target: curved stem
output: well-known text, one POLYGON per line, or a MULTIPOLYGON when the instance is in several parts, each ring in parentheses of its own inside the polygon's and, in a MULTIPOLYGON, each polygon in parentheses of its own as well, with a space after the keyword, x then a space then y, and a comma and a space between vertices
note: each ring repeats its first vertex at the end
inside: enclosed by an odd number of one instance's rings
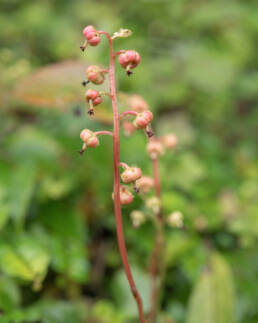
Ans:
POLYGON ((99 131, 95 132, 95 135, 98 135, 96 136, 101 135, 108 135, 113 137, 113 133, 112 132, 103 130, 104 131, 99 131))
POLYGON ((119 120, 125 116, 130 115, 136 116, 139 114, 135 111, 129 110, 127 111, 125 111, 119 114, 119 120))
POLYGON ((109 43, 110 55, 109 78, 110 86, 110 92, 112 101, 113 113, 113 158, 114 180, 114 204, 118 244, 124 268, 132 293, 137 303, 140 322, 145 323, 145 320, 143 310, 142 301, 134 282, 129 263, 127 253, 124 237, 122 220, 120 198, 120 170, 119 166, 120 162, 120 130, 119 117, 117 105, 116 87, 115 80, 115 64, 113 52, 113 48, 112 39, 109 34, 103 31, 99 31, 100 34, 104 34, 107 38, 109 43))
POLYGON ((128 164, 124 163, 125 162, 121 162, 120 161, 119 166, 125 169, 128 169, 129 168, 128 164))
POLYGON ((127 52, 124 50, 120 50, 116 52, 113 54, 113 56, 114 58, 121 54, 127 52))

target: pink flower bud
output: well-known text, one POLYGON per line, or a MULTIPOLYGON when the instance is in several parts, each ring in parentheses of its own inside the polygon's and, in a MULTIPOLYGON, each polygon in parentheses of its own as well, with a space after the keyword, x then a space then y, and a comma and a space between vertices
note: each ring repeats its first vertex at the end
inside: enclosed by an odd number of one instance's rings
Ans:
MULTIPOLYGON (((130 192, 126 186, 120 186, 120 201, 121 205, 123 205, 130 204, 133 200, 133 196, 131 192, 130 192)), ((114 200, 114 194, 113 192, 112 197, 114 200)))
POLYGON ((129 97, 128 104, 132 110, 133 110, 140 113, 146 110, 149 110, 149 106, 145 100, 139 95, 135 94, 136 95, 132 95, 129 97))
POLYGON ((126 184, 134 182, 140 178, 142 174, 141 171, 141 169, 136 167, 131 167, 129 168, 124 170, 124 171, 121 175, 121 177, 122 181, 126 184))
POLYGON ((152 121, 153 117, 152 112, 148 110, 146 111, 141 112, 143 113, 138 113, 134 122, 134 126, 138 129, 142 129, 144 128, 152 121))
POLYGON ((101 40, 102 39, 98 36, 96 36, 92 37, 92 38, 88 40, 88 43, 92 46, 97 46, 101 40))
POLYGON ((99 145, 99 141, 97 137, 94 132, 91 131, 87 129, 85 129, 81 131, 80 137, 84 143, 85 143, 87 147, 89 147, 93 148, 99 145))
POLYGON ((127 51, 121 54, 120 55, 118 59, 119 62, 121 66, 127 70, 128 75, 132 74, 131 69, 135 68, 140 62, 141 60, 139 53, 133 50, 127 50, 127 51))
POLYGON ((101 68, 100 67, 95 65, 90 65, 86 70, 86 75, 89 81, 95 84, 99 84, 98 85, 103 83, 105 79, 104 73, 103 73, 101 68))
POLYGON ((142 176, 141 178, 136 181, 136 187, 141 191, 144 193, 148 193, 150 190, 150 189, 154 187, 154 182, 153 178, 152 178, 148 176, 142 176))
POLYGON ((124 132, 124 135, 128 137, 135 131, 135 127, 134 126, 131 122, 127 121, 123 121, 122 123, 122 127, 124 132))
POLYGON ((124 186, 121 186, 120 189, 120 203, 123 205, 130 204, 133 200, 133 196, 131 192, 124 186))
POLYGON ((175 134, 171 133, 166 135, 161 138, 162 142, 166 148, 170 148, 170 149, 174 148, 177 144, 178 140, 177 141, 177 136, 175 134))
POLYGON ((99 141, 96 135, 94 135, 88 139, 87 142, 87 146, 93 148, 97 147, 99 145, 99 141))
POLYGON ((95 26, 89 25, 83 29, 83 33, 88 42, 91 46, 97 46, 99 43, 101 39, 98 33, 94 27, 95 26))
POLYGON ((90 89, 86 91, 85 96, 86 100, 89 102, 91 99, 92 101, 92 102, 94 106, 100 104, 102 101, 102 99, 100 95, 99 91, 90 89))
POLYGON ((97 98, 93 100, 93 105, 95 106, 100 104, 101 102, 102 104, 102 99, 100 96, 98 97, 97 98))
POLYGON ((83 33, 86 38, 86 39, 91 38, 96 34, 96 30, 95 30, 94 26, 90 25, 88 26, 83 29, 83 33))
POLYGON ((82 130, 80 134, 80 138, 81 138, 83 142, 87 143, 87 141, 93 134, 93 132, 87 129, 83 129, 85 130, 82 130))
POLYGON ((151 139, 147 145, 147 151, 149 155, 152 159, 156 159, 156 158, 164 153, 164 148, 161 142, 155 139, 151 139))

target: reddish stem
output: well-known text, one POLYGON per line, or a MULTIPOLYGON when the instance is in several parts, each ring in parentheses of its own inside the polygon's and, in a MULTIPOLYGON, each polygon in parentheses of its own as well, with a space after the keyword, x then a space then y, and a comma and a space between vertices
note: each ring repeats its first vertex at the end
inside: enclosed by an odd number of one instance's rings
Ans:
POLYGON ((109 43, 110 55, 109 77, 111 100, 112 98, 113 116, 113 158, 114 180, 114 206, 116 222, 116 227, 118 243, 119 248, 125 272, 133 295, 137 303, 139 318, 141 323, 145 323, 142 301, 134 282, 129 263, 127 253, 124 236, 123 229, 121 210, 120 199, 120 158, 120 132, 119 115, 117 105, 116 87, 115 80, 115 63, 114 59, 112 39, 108 33, 104 31, 99 31, 100 34, 104 34, 107 38, 109 43))
POLYGON ((106 131, 102 130, 104 131, 99 131, 95 132, 95 135, 98 135, 96 136, 101 135, 108 135, 113 137, 113 133, 109 131, 106 131))
POLYGON ((127 111, 125 111, 119 114, 119 120, 125 116, 130 115, 136 116, 139 114, 135 111, 129 110, 127 111))
POLYGON ((127 52, 124 50, 120 50, 116 52, 113 54, 113 56, 114 58, 121 54, 127 52))
POLYGON ((128 164, 124 163, 125 162, 120 162, 119 165, 120 166, 125 169, 128 169, 129 168, 128 164))

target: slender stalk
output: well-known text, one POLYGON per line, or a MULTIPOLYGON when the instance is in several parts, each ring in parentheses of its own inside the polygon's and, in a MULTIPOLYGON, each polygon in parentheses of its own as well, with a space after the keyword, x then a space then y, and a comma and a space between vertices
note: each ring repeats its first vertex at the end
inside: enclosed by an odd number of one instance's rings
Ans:
MULTIPOLYGON (((151 289, 151 301, 150 310, 148 316, 148 323, 152 323, 155 322, 158 310, 159 304, 159 293, 162 281, 163 274, 163 270, 164 264, 163 266, 164 259, 163 255, 165 243, 164 234, 164 227, 162 213, 160 209, 156 216, 154 220, 155 224, 155 241, 153 251, 151 257, 149 269, 151 289)), ((159 167, 159 162, 158 158, 154 158, 156 159, 152 159, 153 172, 154 182, 156 197, 160 199, 161 193, 161 189, 159 167)))
POLYGON ((119 119, 123 118, 124 116, 131 115, 136 116, 139 114, 135 111, 127 110, 129 111, 125 111, 119 114, 119 119))
POLYGON ((96 136, 101 135, 108 135, 113 137, 113 133, 112 132, 103 130, 104 131, 99 131, 95 132, 95 135, 98 135, 96 136))
POLYGON ((109 34, 103 31, 99 31, 100 34, 105 34, 109 42, 110 56, 109 74, 110 92, 112 102, 113 112, 113 158, 114 180, 114 206, 116 223, 116 227, 118 244, 125 272, 133 295, 136 301, 138 309, 139 317, 141 323, 145 323, 142 301, 139 293, 136 287, 131 271, 128 259, 124 236, 123 229, 121 210, 120 197, 120 128, 119 115, 117 105, 117 100, 115 78, 115 58, 113 52, 113 46, 112 39, 109 34))

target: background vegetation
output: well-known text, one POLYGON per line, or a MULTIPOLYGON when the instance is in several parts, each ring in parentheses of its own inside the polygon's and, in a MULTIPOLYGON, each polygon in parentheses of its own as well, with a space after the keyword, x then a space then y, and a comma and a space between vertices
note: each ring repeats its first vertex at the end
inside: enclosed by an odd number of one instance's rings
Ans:
MULTIPOLYGON (((121 68, 117 69, 120 90, 145 96, 155 115, 154 129, 159 134, 168 131, 174 131, 179 137, 179 148, 162 159, 163 202, 165 214, 178 210, 184 214, 185 230, 167 229, 167 272, 159 322, 190 323, 209 323, 258 322, 258 271, 257 248, 258 224, 257 185, 258 171, 257 158, 258 76, 258 1, 186 0, 89 1, 75 0, 0 0, 0 247, 0 322, 20 322, 67 323, 91 322, 108 323, 137 322, 135 307, 122 271, 116 243, 115 228, 111 197, 112 183, 112 162, 110 138, 102 138, 100 147, 81 157, 77 152, 80 147, 79 131, 85 127, 99 129, 110 122, 110 107, 106 100, 97 114, 98 123, 90 121, 85 112, 84 91, 80 84, 84 77, 84 69, 90 63, 108 64, 107 45, 104 40, 96 49, 89 48, 85 57, 78 49, 83 40, 81 30, 85 25, 93 24, 98 28, 113 32, 122 27, 131 29, 134 33, 132 38, 117 40, 118 46, 139 51, 142 56, 142 62, 131 78, 127 78, 121 68)), ((148 308, 148 285, 147 266, 153 243, 153 225, 148 221, 137 230, 133 228, 129 216, 132 209, 141 208, 142 202, 138 197, 133 205, 124 208, 124 222, 130 258, 146 309, 148 308)), ((150 164, 145 152, 145 138, 141 132, 129 138, 122 137, 121 159, 141 166, 145 174, 150 174, 150 164)))

